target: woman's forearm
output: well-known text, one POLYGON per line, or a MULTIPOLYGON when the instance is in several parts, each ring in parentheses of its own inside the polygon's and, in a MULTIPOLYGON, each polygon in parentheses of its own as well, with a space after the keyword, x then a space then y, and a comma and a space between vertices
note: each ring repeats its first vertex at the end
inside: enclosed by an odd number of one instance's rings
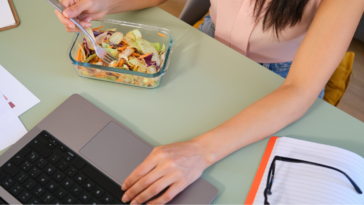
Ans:
POLYGON ((109 12, 107 13, 111 14, 114 13, 118 13, 122 12, 129 11, 137 10, 152 7, 157 6, 163 3, 168 0, 107 0, 108 8, 109 12))
POLYGON ((364 0, 339 1, 323 0, 310 27, 295 57, 288 75, 283 85, 267 96, 251 105, 226 122, 212 130, 192 140, 199 143, 204 149, 208 164, 212 164, 239 149, 273 134, 288 125, 294 122, 304 115, 315 100, 337 67, 348 47, 364 10, 364 0))
POLYGON ((276 132, 302 117, 313 103, 318 96, 313 97, 310 93, 299 87, 282 85, 282 86, 275 90, 275 91, 249 106, 245 109, 219 126, 193 140, 199 144, 204 148, 206 159, 208 166, 216 162, 239 149, 262 139, 276 132))

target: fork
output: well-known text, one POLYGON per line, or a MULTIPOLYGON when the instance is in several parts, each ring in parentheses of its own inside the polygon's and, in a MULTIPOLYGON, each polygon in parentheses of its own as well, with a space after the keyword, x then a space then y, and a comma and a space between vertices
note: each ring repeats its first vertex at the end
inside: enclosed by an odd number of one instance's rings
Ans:
MULTIPOLYGON (((118 61, 118 59, 110 54, 104 49, 96 43, 93 37, 79 24, 78 20, 74 19, 75 18, 70 18, 71 21, 75 23, 76 26, 80 28, 80 29, 90 40, 93 44, 97 55, 102 61, 108 64, 109 64, 113 61, 118 61)), ((50 4, 54 6, 56 9, 62 13, 66 8, 57 0, 47 0, 50 4)))

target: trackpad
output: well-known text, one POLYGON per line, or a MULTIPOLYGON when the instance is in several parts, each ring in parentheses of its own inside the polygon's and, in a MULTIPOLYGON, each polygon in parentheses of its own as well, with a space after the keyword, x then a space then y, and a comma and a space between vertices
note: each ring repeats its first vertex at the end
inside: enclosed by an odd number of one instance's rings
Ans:
POLYGON ((149 145, 125 129, 114 122, 110 122, 91 140, 79 151, 86 158, 112 177, 120 183, 122 183, 126 178, 149 154, 153 148, 149 145))

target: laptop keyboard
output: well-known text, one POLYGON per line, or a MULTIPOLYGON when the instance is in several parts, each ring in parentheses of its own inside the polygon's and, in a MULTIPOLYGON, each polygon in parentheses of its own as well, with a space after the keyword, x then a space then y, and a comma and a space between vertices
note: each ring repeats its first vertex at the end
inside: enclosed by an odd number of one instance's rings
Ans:
POLYGON ((23 204, 118 204, 122 204, 121 199, 123 193, 120 186, 96 168, 66 146, 46 131, 43 131, 24 147, 0 168, 0 185, 5 189, 23 204))

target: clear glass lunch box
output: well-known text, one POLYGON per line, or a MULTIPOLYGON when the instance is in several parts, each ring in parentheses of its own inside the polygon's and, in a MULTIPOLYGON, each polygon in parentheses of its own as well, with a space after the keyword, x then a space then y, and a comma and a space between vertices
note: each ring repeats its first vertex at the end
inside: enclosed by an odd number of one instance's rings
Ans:
POLYGON ((81 45, 85 36, 82 32, 76 34, 70 46, 69 53, 69 57, 77 74, 81 77, 128 85, 147 88, 155 88, 159 86, 162 78, 168 68, 174 42, 174 38, 172 33, 168 29, 151 26, 140 24, 121 21, 108 19, 102 19, 97 21, 92 21, 92 27, 95 28, 102 26, 106 29, 116 28, 116 31, 121 32, 125 35, 130 31, 137 29, 141 32, 142 38, 150 42, 164 44, 166 53, 164 62, 160 65, 160 69, 156 73, 150 74, 131 70, 127 70, 118 68, 99 65, 77 61, 77 56, 81 45))

